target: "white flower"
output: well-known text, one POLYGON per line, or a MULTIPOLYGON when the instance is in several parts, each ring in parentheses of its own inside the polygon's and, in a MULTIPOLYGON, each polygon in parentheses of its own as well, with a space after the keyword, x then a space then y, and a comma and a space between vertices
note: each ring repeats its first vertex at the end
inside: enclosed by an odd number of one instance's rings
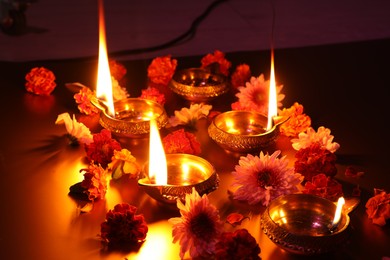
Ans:
POLYGON ((71 118, 69 114, 70 113, 63 113, 59 115, 58 115, 57 119, 55 123, 56 124, 64 124, 72 142, 76 141, 80 141, 82 143, 89 144, 93 141, 93 137, 88 127, 86 127, 83 123, 79 123, 76 119, 74 114, 73 117, 73 121, 71 118))
POLYGON ((128 98, 131 95, 127 92, 126 88, 122 88, 119 84, 119 82, 113 77, 111 77, 112 81, 113 97, 114 101, 116 101, 128 98))
POLYGON ((272 200, 282 195, 294 193, 299 191, 297 185, 301 183, 303 179, 302 175, 294 172, 294 168, 288 166, 288 161, 285 156, 279 159, 278 157, 282 151, 277 150, 271 155, 264 155, 262 151, 259 156, 254 156, 249 153, 246 157, 242 156, 239 161, 239 165, 236 165, 235 169, 232 173, 234 177, 232 185, 233 199, 242 200, 246 201, 250 204, 256 204, 261 202, 263 206, 267 206, 272 200))
POLYGON ((194 126, 199 119, 207 116, 212 108, 212 106, 211 105, 199 104, 191 104, 190 108, 183 108, 179 111, 175 110, 175 116, 170 117, 169 120, 169 124, 173 127, 177 126, 178 125, 189 125, 194 126))
POLYGON ((333 153, 337 151, 338 150, 340 146, 337 142, 333 142, 334 136, 330 134, 331 130, 322 126, 318 128, 317 132, 311 127, 306 130, 306 133, 304 132, 299 133, 298 138, 293 139, 291 140, 293 148, 298 151, 298 150, 309 147, 310 145, 314 143, 318 143, 324 148, 328 150, 333 153))

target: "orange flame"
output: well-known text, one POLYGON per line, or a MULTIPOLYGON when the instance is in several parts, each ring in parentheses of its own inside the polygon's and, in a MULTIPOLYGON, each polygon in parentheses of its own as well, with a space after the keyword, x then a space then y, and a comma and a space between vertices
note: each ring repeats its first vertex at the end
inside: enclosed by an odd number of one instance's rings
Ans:
POLYGON ((340 221, 341 217, 342 210, 345 203, 345 199, 342 197, 341 196, 338 200, 337 205, 336 212, 335 210, 335 215, 333 220, 332 225, 335 225, 340 221))
POLYGON ((157 124, 154 119, 150 119, 150 128, 149 151, 149 179, 156 184, 163 185, 167 185, 167 162, 166 157, 160 136, 159 131, 157 124))
POLYGON ((103 0, 98 0, 99 18, 99 53, 98 62, 97 83, 96 92, 97 98, 101 100, 107 107, 108 111, 107 112, 110 116, 115 117, 115 111, 113 101, 112 87, 112 83, 107 53, 106 38, 105 22, 104 13, 103 0))
POLYGON ((271 53, 271 63, 270 82, 269 92, 268 115, 268 119, 267 126, 266 130, 269 131, 273 126, 273 118, 278 115, 277 114, 277 102, 276 85, 274 67, 274 52, 272 48, 271 53))

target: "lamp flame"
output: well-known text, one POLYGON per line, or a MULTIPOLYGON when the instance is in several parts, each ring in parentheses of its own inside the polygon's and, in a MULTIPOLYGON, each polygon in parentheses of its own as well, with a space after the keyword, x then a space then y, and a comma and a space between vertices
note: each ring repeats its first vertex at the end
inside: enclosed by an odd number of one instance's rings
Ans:
POLYGON ((271 53, 271 63, 270 82, 269 90, 268 107, 268 117, 267 126, 266 130, 269 131, 273 126, 273 118, 278 115, 277 114, 277 104, 276 85, 274 67, 274 52, 272 48, 271 53))
POLYGON ((150 128, 149 151, 149 170, 148 175, 151 182, 160 185, 167 185, 167 162, 166 157, 163 146, 161 140, 158 127, 156 121, 152 118, 150 121, 150 128))
POLYGON ((106 38, 105 22, 104 13, 103 0, 98 0, 99 22, 99 53, 98 62, 97 83, 96 92, 97 98, 103 102, 107 107, 108 111, 107 112, 110 116, 115 117, 115 111, 113 101, 112 87, 112 83, 107 53, 106 38))
POLYGON ((333 226, 337 225, 341 218, 341 215, 343 207, 345 203, 345 199, 342 197, 341 196, 338 200, 335 214, 332 224, 333 226))

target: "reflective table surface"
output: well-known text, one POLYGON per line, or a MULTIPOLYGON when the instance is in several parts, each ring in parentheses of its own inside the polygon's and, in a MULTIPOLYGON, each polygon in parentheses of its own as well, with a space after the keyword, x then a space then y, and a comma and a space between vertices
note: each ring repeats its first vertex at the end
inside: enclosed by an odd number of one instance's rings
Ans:
MULTIPOLYGON (((101 129, 97 117, 82 116, 78 111, 71 92, 65 87, 65 83, 78 82, 88 86, 95 86, 96 60, 81 60, 43 61, 23 63, 0 62, 0 105, 1 109, 0 162, 0 186, 1 217, 0 226, 0 254, 2 259, 179 259, 179 246, 172 243, 171 227, 167 220, 172 217, 180 216, 177 209, 159 204, 142 191, 135 180, 124 179, 110 182, 106 199, 95 202, 92 212, 80 214, 78 202, 68 195, 70 186, 83 180, 80 170, 87 165, 83 146, 73 147, 68 145, 64 125, 55 125, 56 117, 62 113, 76 114, 78 120, 88 126, 94 133, 101 129), (126 202, 138 208, 138 214, 144 215, 149 228, 147 239, 137 252, 107 252, 103 250, 99 239, 100 225, 104 220, 106 212, 119 202, 126 202), (40 97, 27 93, 24 87, 26 73, 32 68, 39 66, 45 67, 55 72, 57 87, 49 97, 40 97)), ((261 230, 260 217, 265 208, 261 206, 249 206, 245 203, 231 200, 228 195, 228 188, 232 181, 231 173, 238 162, 239 155, 227 152, 214 143, 207 133, 208 121, 203 119, 198 122, 195 133, 201 144, 201 156, 213 164, 220 177, 220 184, 217 190, 209 194, 210 201, 219 209, 222 219, 234 212, 251 217, 242 222, 239 228, 247 228, 256 239, 261 249, 260 257, 266 259, 380 259, 384 256, 390 257, 390 224, 380 227, 373 224, 365 212, 365 203, 373 194, 373 188, 381 188, 390 192, 389 151, 389 133, 387 129, 389 80, 388 71, 390 40, 313 47, 275 50, 275 66, 277 82, 284 85, 283 92, 286 96, 283 107, 289 107, 296 101, 303 105, 306 113, 312 118, 312 125, 316 130, 320 125, 330 128, 341 148, 336 152, 338 173, 336 177, 343 185, 347 194, 358 184, 362 191, 360 204, 350 215, 353 231, 350 240, 339 250, 330 254, 313 257, 304 257, 291 254, 277 247, 261 230), (347 166, 353 166, 366 173, 361 178, 346 177, 344 173, 347 166)), ((227 53, 226 57, 235 65, 249 63, 253 75, 257 76, 263 73, 267 79, 269 74, 270 55, 268 51, 227 53)), ((147 67, 151 61, 120 61, 127 69, 125 85, 132 97, 139 96, 147 81, 147 67)), ((128 148, 141 164, 148 160, 148 139, 118 138, 123 148, 128 148)), ((289 139, 281 135, 276 144, 263 150, 270 153, 279 148, 289 159, 292 165, 294 161, 294 152, 289 139)), ((169 116, 189 103, 172 93, 166 92, 166 109, 169 116)), ((231 92, 212 100, 213 110, 227 111, 235 98, 231 92)), ((178 59, 179 69, 199 66, 201 57, 172 57, 178 59)), ((227 230, 233 230, 232 226, 225 224, 227 230)))

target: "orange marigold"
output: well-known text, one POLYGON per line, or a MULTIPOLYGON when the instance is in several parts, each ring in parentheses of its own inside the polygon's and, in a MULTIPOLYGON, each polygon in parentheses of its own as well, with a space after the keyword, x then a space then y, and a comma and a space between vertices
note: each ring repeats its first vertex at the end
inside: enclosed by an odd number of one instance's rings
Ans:
POLYGON ((50 70, 44 67, 34 67, 34 68, 30 70, 30 72, 26 74, 25 78, 27 82, 25 83, 25 87, 27 91, 33 93, 37 95, 41 95, 46 96, 50 95, 53 90, 54 90, 56 86, 55 79, 56 79, 54 73, 50 70))
POLYGON ((251 71, 249 65, 245 64, 242 64, 238 65, 233 73, 232 72, 231 79, 231 83, 233 87, 237 88, 243 86, 245 86, 245 83, 249 81, 251 77, 251 71))
POLYGON ((165 55, 167 56, 158 57, 152 60, 152 61, 147 70, 148 77, 150 81, 156 84, 161 84, 167 86, 175 72, 177 65, 177 60, 175 59, 171 59, 171 55, 165 55))
POLYGON ((124 66, 124 65, 120 63, 115 60, 110 60, 109 63, 110 70, 111 76, 115 78, 118 82, 119 81, 124 77, 127 72, 127 70, 124 66))
POLYGON ((226 59, 224 53, 218 50, 216 50, 215 49, 214 54, 208 54, 201 59, 201 68, 203 68, 207 67, 212 64, 215 63, 219 64, 219 69, 220 73, 226 76, 230 75, 229 74, 229 70, 231 66, 231 62, 226 59))
POLYGON ((91 98, 95 95, 94 92, 87 87, 82 87, 79 92, 74 95, 74 98, 78 106, 79 111, 87 115, 93 115, 98 113, 99 109, 91 103, 91 98))
POLYGON ((283 135, 291 137, 296 137, 301 132, 305 132, 311 125, 311 118, 307 115, 303 113, 304 109, 302 105, 297 102, 295 102, 291 107, 287 109, 285 107, 281 112, 280 110, 279 116, 286 116, 290 117, 289 120, 284 123, 280 126, 280 130, 283 135))

